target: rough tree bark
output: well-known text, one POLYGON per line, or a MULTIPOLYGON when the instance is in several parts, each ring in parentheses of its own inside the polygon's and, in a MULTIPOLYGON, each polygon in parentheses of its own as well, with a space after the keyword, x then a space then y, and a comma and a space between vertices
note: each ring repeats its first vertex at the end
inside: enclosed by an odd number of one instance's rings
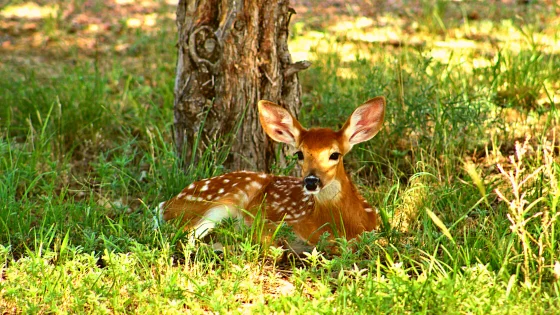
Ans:
POLYGON ((273 101, 287 108, 297 116, 299 112, 301 91, 296 73, 310 66, 308 61, 293 63, 287 44, 290 16, 294 13, 287 0, 180 0, 177 9, 178 41, 178 60, 175 87, 174 123, 176 147, 186 162, 196 161, 198 156, 211 145, 219 147, 231 143, 231 152, 226 164, 226 168, 269 170, 274 158, 274 146, 266 138, 258 122, 257 102, 262 99, 273 101), (199 144, 193 151, 193 143, 199 144))

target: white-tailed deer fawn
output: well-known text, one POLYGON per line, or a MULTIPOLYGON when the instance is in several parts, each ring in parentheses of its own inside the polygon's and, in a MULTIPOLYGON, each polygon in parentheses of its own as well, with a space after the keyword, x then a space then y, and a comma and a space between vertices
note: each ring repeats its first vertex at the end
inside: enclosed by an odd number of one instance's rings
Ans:
POLYGON ((376 97, 366 102, 355 110, 340 130, 336 131, 326 128, 318 128, 306 129, 285 109, 268 101, 259 101, 258 106, 260 121, 265 131, 273 140, 289 144, 296 148, 296 155, 302 170, 302 178, 243 171, 230 173, 192 183, 173 198, 159 205, 160 213, 165 221, 180 218, 187 228, 193 231, 193 237, 198 238, 203 236, 218 223, 225 218, 237 218, 250 225, 257 212, 261 211, 262 216, 270 223, 286 222, 302 240, 315 244, 324 232, 329 232, 333 236, 354 238, 363 232, 377 229, 379 220, 378 215, 359 193, 345 171, 342 159, 355 144, 366 141, 375 136, 382 126, 385 110, 385 97, 376 97))

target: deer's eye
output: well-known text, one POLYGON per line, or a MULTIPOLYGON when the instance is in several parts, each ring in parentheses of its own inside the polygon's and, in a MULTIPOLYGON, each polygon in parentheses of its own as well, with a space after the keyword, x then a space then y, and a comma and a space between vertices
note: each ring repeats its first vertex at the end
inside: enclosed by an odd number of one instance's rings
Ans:
POLYGON ((331 154, 329 159, 332 160, 338 160, 341 155, 341 153, 336 152, 331 154))
POLYGON ((304 156, 302 151, 297 151, 295 154, 300 161, 304 159, 304 156))

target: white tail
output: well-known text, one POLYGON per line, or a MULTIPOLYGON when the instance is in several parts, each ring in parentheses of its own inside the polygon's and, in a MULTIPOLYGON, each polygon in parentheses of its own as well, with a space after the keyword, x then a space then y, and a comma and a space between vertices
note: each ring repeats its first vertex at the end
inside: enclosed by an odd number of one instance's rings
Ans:
POLYGON ((221 220, 227 218, 238 218, 250 225, 259 209, 267 221, 273 223, 286 222, 302 240, 315 244, 324 231, 339 237, 354 238, 363 232, 377 229, 379 220, 378 215, 359 193, 344 170, 342 157, 350 151, 353 145, 370 139, 375 136, 382 126, 385 110, 385 98, 377 97, 368 101, 356 109, 340 130, 336 131, 326 128, 318 128, 306 129, 285 109, 268 101, 260 101, 258 105, 260 121, 265 131, 273 140, 289 144, 296 148, 296 154, 302 170, 302 178, 282 176, 244 171, 230 173, 192 183, 175 197, 160 205, 164 221, 180 218, 187 228, 192 230, 196 238, 202 237, 221 220))

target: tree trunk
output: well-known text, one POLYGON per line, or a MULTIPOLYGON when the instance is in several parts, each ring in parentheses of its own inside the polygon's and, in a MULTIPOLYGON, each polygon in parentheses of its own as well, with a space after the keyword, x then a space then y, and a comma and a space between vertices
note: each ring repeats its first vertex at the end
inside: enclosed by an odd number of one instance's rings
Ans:
POLYGON ((274 146, 266 137, 258 122, 257 102, 262 99, 273 101, 285 107, 296 116, 299 112, 301 91, 296 73, 308 67, 308 62, 293 63, 287 45, 289 20, 293 11, 288 5, 288 0, 180 0, 177 9, 177 21, 179 37, 174 111, 175 139, 178 152, 186 163, 195 163, 205 150, 220 150, 231 144, 230 154, 224 165, 231 169, 246 169, 269 170, 274 160, 274 146))

